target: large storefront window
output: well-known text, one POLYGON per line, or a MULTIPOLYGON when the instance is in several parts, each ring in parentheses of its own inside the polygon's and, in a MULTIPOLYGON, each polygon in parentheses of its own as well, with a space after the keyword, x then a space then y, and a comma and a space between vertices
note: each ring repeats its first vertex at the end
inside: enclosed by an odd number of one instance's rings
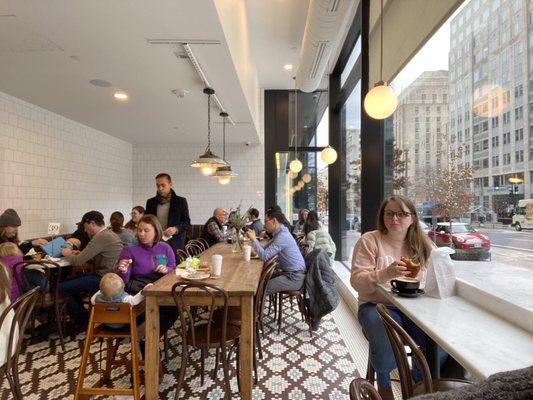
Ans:
POLYGON ((328 144, 327 92, 319 91, 312 93, 306 93, 298 92, 297 97, 294 91, 288 93, 289 101, 289 111, 288 115, 289 127, 289 146, 292 151, 276 151, 276 202, 282 209, 289 220, 294 223, 298 220, 299 212, 304 209, 317 211, 323 226, 328 228, 328 168, 320 159, 320 150, 328 144), (298 173, 291 172, 289 167, 290 163, 295 157, 295 151, 304 168, 298 173), (295 130, 297 126, 298 132, 297 136, 295 130), (298 104, 297 114, 295 108, 298 104))
POLYGON ((424 228, 438 245, 450 245, 455 248, 457 259, 494 260, 532 262, 528 256, 519 257, 519 253, 530 249, 532 243, 516 241, 510 224, 533 223, 518 211, 533 197, 531 180, 526 178, 533 173, 533 71, 531 62, 533 51, 533 27, 531 19, 530 2, 510 0, 492 1, 470 0, 461 6, 395 78, 392 85, 399 97, 399 107, 386 124, 391 128, 394 140, 389 143, 387 154, 391 154, 389 193, 402 193, 414 201, 425 223, 424 228), (484 12, 473 12, 477 7, 484 12))
POLYGON ((342 139, 344 144, 342 161, 342 187, 341 194, 345 212, 342 239, 342 250, 343 260, 347 260, 351 259, 354 245, 360 235, 361 221, 361 189, 360 185, 361 165, 360 131, 361 125, 360 111, 361 103, 361 87, 359 82, 352 91, 349 96, 341 111, 341 131, 342 139))

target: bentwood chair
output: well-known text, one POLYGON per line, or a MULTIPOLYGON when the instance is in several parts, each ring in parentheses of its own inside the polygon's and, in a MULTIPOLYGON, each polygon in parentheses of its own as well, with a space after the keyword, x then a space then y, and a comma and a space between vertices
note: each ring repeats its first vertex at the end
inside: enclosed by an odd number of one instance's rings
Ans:
MULTIPOLYGON (((48 290, 41 289, 39 292, 40 295, 35 306, 35 310, 44 311, 54 314, 61 346, 63 351, 65 351, 63 328, 63 320, 66 314, 66 304, 68 300, 68 296, 64 294, 59 294, 59 285, 61 277, 61 268, 57 263, 50 261, 37 261, 32 260, 20 262, 14 265, 15 277, 21 293, 29 292, 33 287, 26 278, 25 271, 38 268, 43 272, 46 286, 48 290)), ((35 312, 31 321, 32 326, 35 326, 35 312)))
MULTIPOLYGON (((266 288, 274 271, 277 266, 277 256, 272 262, 268 261, 264 265, 256 293, 254 297, 254 347, 253 362, 255 381, 256 385, 258 381, 257 366, 257 355, 255 351, 256 349, 261 360, 263 358, 261 342, 260 329, 264 336, 263 321, 264 308, 266 297, 266 288)), ((228 309, 228 323, 241 327, 241 308, 238 306, 230 306, 228 309)), ((216 321, 221 323, 222 317, 221 309, 218 309, 215 313, 214 317, 216 321)), ((217 350, 215 362, 214 375, 216 377, 218 361, 218 352, 217 350)))
POLYGON ((362 378, 358 377, 353 380, 350 385, 350 400, 382 400, 382 399, 378 392, 372 384, 366 380, 362 378))
POLYGON ((0 331, 7 332, 7 339, 5 352, 6 356, 5 363, 0 366, 0 386, 2 388, 4 377, 7 378, 14 400, 22 400, 23 396, 20 383, 18 367, 19 365, 19 356, 22 346, 25 331, 35 305, 39 296, 39 289, 35 288, 22 295, 14 302, 7 307, 0 315, 0 331))
POLYGON ((200 359, 201 365, 201 386, 204 382, 206 353, 209 354, 210 349, 220 350, 224 374, 225 389, 227 398, 232 398, 229 375, 229 363, 233 350, 236 349, 236 372, 239 385, 239 359, 238 355, 241 330, 238 326, 228 323, 228 306, 229 298, 227 292, 217 286, 200 282, 189 282, 179 281, 172 286, 172 293, 175 304, 178 309, 181 325, 181 362, 175 397, 178 398, 180 391, 183 386, 187 366, 189 345, 195 349, 199 349, 201 353, 200 359), (205 318, 198 319, 193 316, 193 311, 188 296, 204 296, 210 298, 210 303, 204 314, 205 318), (215 321, 214 313, 217 306, 222 310, 222 321, 215 321))
POLYGON ((386 332, 389 338, 400 377, 402 396, 405 399, 424 394, 436 392, 444 392, 471 384, 468 381, 455 379, 432 379, 428 365, 424 355, 418 346, 408 333, 392 318, 385 305, 378 303, 377 308, 378 312, 385 326, 386 332), (412 377, 412 367, 409 363, 408 359, 408 355, 405 349, 406 345, 412 354, 413 360, 413 366, 416 361, 422 376, 422 382, 416 384, 412 377))
POLYGON ((208 242, 203 238, 198 238, 197 237, 196 242, 202 246, 203 250, 203 251, 207 250, 210 246, 208 242))
POLYGON ((139 367, 144 366, 139 345, 139 330, 135 318, 144 311, 145 302, 135 306, 125 303, 103 303, 95 304, 92 308, 78 378, 74 399, 78 399, 86 396, 102 395, 106 396, 121 395, 130 395, 136 400, 140 400, 140 384, 139 367), (101 378, 98 382, 90 387, 83 386, 92 342, 95 338, 106 339, 106 365, 101 378), (132 388, 113 388, 111 381, 111 374, 112 366, 131 366, 132 388), (118 348, 122 340, 128 338, 131 348, 130 360, 125 359, 116 359, 118 348), (112 328, 105 326, 110 323, 117 324, 124 324, 124 328, 112 328))
POLYGON ((182 262, 187 259, 189 255, 188 254, 185 250, 182 249, 178 249, 176 252, 176 263, 178 264, 182 262))
POLYGON ((197 242, 193 240, 186 244, 185 249, 188 255, 189 256, 193 257, 198 256, 203 252, 202 246, 197 242))

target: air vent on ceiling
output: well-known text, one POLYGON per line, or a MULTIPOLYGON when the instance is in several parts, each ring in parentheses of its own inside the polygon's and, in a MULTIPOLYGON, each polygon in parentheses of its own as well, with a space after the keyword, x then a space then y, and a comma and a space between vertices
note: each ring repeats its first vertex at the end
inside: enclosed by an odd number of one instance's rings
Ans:
POLYGON ((166 45, 181 45, 185 44, 204 45, 220 45, 220 40, 200 39, 174 39, 162 38, 160 39, 147 39, 148 44, 157 45, 163 44, 166 45))
POLYGON ((321 63, 323 57, 328 43, 327 41, 322 41, 318 42, 317 47, 315 51, 315 56, 310 70, 309 77, 309 78, 313 79, 317 76, 317 72, 321 63))

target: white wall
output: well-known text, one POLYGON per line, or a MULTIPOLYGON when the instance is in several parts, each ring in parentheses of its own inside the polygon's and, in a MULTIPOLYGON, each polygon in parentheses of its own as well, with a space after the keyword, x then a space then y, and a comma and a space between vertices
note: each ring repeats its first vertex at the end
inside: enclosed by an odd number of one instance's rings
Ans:
POLYGON ((155 196, 155 177, 158 173, 165 172, 171 174, 174 189, 178 195, 185 197, 188 202, 192 224, 203 224, 209 218, 216 207, 235 208, 241 203, 244 210, 251 206, 257 208, 262 215, 264 208, 264 147, 261 145, 227 144, 226 158, 231 164, 233 169, 239 176, 227 185, 220 185, 215 178, 201 176, 199 170, 190 167, 191 161, 205 150, 205 143, 201 144, 174 145, 135 145, 133 149, 133 157, 135 161, 133 167, 133 203, 144 207, 148 198, 155 196))
POLYGON ((128 143, 1 92, 0 93, 0 213, 7 208, 15 208, 23 221, 19 232, 22 239, 46 235, 48 222, 61 222, 61 233, 72 231, 84 212, 93 209, 99 210, 107 220, 110 213, 117 210, 124 212, 127 219, 132 206, 132 145, 128 143))

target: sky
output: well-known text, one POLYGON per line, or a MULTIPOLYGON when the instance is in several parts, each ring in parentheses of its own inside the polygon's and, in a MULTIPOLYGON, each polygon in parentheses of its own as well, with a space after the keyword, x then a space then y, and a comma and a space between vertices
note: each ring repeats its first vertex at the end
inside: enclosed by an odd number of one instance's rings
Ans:
POLYGON ((465 1, 454 13, 427 42, 423 47, 409 62, 406 66, 394 79, 391 83, 391 85, 397 96, 419 76, 425 71, 448 70, 449 65, 448 58, 450 47, 450 22, 465 6, 470 1, 465 1))

